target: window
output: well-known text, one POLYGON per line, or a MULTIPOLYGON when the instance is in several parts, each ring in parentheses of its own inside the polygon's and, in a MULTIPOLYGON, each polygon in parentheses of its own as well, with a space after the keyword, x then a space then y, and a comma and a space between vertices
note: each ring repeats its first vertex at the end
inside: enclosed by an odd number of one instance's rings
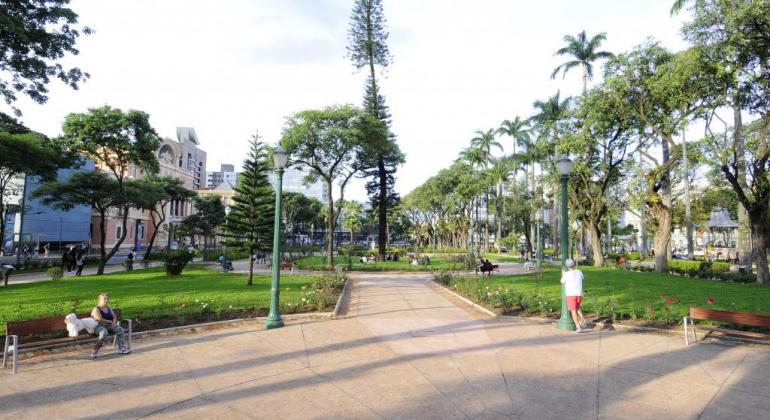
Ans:
POLYGON ((120 226, 117 226, 116 235, 116 239, 120 239, 122 236, 122 225, 118 225, 120 226))

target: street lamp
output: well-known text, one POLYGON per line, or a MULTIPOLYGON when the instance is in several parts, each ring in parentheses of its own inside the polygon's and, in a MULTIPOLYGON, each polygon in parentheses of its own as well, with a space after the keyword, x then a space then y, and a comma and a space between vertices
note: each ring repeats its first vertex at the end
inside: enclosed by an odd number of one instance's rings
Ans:
POLYGON ((544 214, 544 209, 539 209, 536 215, 537 225, 536 223, 537 233, 537 268, 538 272, 541 272, 542 268, 543 258, 543 231, 542 233, 544 214))
MULTIPOLYGON (((222 271, 226 274, 229 270, 228 271, 227 249, 227 241, 225 237, 225 239, 222 243, 223 247, 223 260, 222 271)), ((229 206, 226 206, 224 210, 225 210, 225 216, 226 214, 225 223, 225 232, 227 232, 227 224, 228 218, 230 211, 231 210, 229 206)))
MULTIPOLYGON (((561 199, 560 203, 561 211, 560 225, 561 235, 561 261, 562 271, 566 269, 566 265, 568 242, 568 193, 567 189, 568 185, 568 178, 572 168, 573 163, 568 155, 562 155, 557 162, 558 171, 560 176, 561 194, 561 199)), ((556 327, 573 332, 576 328, 569 311, 567 307, 565 289, 562 284, 561 297, 561 315, 556 327)))
POLYGON ((279 145, 273 155, 274 164, 276 169, 277 176, 276 189, 276 199, 274 219, 274 231, 272 261, 271 305, 269 315, 265 323, 266 329, 279 328, 284 325, 278 306, 279 302, 280 282, 280 234, 282 191, 282 180, 285 166, 286 166, 288 157, 285 150, 279 145))

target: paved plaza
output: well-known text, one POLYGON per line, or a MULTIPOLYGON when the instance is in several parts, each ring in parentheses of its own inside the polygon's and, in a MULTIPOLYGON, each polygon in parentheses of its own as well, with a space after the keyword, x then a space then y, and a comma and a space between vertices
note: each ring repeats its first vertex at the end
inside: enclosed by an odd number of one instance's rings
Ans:
POLYGON ((331 419, 336 418, 529 418, 533 419, 644 418, 766 418, 770 408, 770 348, 712 341, 684 347, 681 337, 616 331, 592 331, 582 334, 561 332, 551 324, 509 317, 492 318, 468 308, 466 304, 430 282, 428 275, 357 274, 345 319, 289 322, 285 328, 266 331, 259 325, 211 330, 200 333, 136 340, 133 354, 126 356, 108 354, 96 361, 89 360, 87 349, 22 359, 19 373, 11 376, 10 369, 0 372, 0 416, 7 418, 215 418, 331 419))

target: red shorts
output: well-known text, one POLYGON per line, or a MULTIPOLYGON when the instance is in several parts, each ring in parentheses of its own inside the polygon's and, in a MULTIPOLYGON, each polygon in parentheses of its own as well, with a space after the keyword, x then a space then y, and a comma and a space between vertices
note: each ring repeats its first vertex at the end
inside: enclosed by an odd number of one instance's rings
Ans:
POLYGON ((566 297, 568 309, 571 310, 579 310, 582 302, 582 296, 568 296, 566 297))

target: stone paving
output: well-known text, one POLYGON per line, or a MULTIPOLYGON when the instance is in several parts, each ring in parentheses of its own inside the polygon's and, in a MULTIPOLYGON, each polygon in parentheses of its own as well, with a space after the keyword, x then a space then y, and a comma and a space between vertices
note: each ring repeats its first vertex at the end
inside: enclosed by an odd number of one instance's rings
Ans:
POLYGON ((88 349, 24 359, 18 375, 0 372, 0 416, 11 418, 125 418, 148 417, 173 418, 299 418, 308 419, 357 418, 577 418, 766 418, 770 408, 770 351, 767 347, 707 342, 684 346, 681 337, 614 331, 592 331, 582 334, 558 331, 553 324, 508 317, 491 318, 470 309, 422 275, 357 274, 346 319, 290 323, 282 329, 264 331, 260 325, 214 330, 196 334, 136 340, 134 353, 128 356, 106 355, 96 361, 88 360, 88 349))

